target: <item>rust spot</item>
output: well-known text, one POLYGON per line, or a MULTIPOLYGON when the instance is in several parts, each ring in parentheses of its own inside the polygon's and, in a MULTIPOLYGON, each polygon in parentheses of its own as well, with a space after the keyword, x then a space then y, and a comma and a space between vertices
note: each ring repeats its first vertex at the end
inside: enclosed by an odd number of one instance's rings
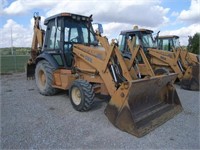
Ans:
POLYGON ((119 95, 122 97, 126 96, 125 95, 123 92, 119 95))

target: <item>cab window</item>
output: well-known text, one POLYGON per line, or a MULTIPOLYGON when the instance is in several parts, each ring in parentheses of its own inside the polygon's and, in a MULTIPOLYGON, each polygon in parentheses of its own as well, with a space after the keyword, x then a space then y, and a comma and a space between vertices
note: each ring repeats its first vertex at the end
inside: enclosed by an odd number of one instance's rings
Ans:
POLYGON ((119 35, 118 41, 119 43, 119 49, 120 51, 124 51, 125 47, 125 35, 119 35))
POLYGON ((49 50, 53 50, 60 49, 60 45, 61 29, 60 20, 58 20, 58 24, 56 28, 55 24, 55 20, 51 20, 48 24, 46 35, 45 41, 46 39, 45 46, 44 44, 45 49, 49 50))

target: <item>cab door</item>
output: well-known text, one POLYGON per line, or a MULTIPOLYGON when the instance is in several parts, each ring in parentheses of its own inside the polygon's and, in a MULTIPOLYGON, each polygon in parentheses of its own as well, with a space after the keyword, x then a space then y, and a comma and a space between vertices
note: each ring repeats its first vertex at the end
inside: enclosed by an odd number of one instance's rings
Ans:
POLYGON ((51 55, 59 67, 63 67, 64 66, 64 62, 62 56, 62 49, 61 32, 62 28, 61 27, 61 19, 57 18, 53 19, 48 22, 46 31, 44 47, 43 48, 44 53, 46 52, 47 55, 51 55))

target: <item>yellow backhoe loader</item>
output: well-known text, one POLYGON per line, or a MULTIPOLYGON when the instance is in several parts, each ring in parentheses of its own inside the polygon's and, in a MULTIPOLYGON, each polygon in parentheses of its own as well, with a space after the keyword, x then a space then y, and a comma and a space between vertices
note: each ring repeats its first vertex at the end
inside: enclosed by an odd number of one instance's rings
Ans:
MULTIPOLYGON (((69 90, 69 94, 70 100, 75 110, 80 111, 86 111, 91 109, 94 100, 95 94, 99 93, 105 95, 109 95, 111 98, 105 110, 106 115, 112 124, 121 130, 129 133, 138 137, 143 136, 173 117, 182 111, 182 107, 176 91, 172 84, 173 81, 177 78, 177 74, 155 76, 151 76, 141 79, 136 76, 132 76, 118 48, 115 43, 109 44, 107 38, 101 36, 101 28, 95 33, 92 27, 92 16, 88 17, 80 15, 68 13, 61 13, 47 18, 44 23, 47 27, 42 50, 36 58, 32 57, 32 65, 35 65, 34 74, 28 76, 35 76, 36 84, 40 93, 43 95, 55 95, 58 89, 69 90)), ((37 45, 38 40, 33 40, 33 45, 37 45)), ((35 17, 35 22, 37 23, 39 16, 35 17)), ((38 30, 37 26, 34 27, 35 31, 38 30)), ((34 37, 39 37, 35 35, 34 37)))
POLYGON ((160 50, 164 50, 168 52, 172 52, 175 53, 176 56, 179 57, 180 67, 182 72, 186 71, 185 72, 183 79, 181 80, 182 84, 181 83, 182 88, 194 90, 199 90, 199 68, 200 64, 199 60, 199 56, 193 53, 187 51, 187 49, 184 49, 180 46, 179 37, 175 35, 166 35, 164 36, 159 36, 158 39, 158 47, 160 50), (192 79, 191 77, 192 75, 192 79), (195 83, 197 84, 194 84, 195 83))
POLYGON ((180 46, 179 37, 180 36, 174 35, 167 35, 163 36, 158 36, 158 47, 160 50, 164 50, 173 52, 177 52, 179 48, 181 50, 180 55, 181 62, 183 62, 183 67, 187 67, 188 64, 192 64, 193 65, 198 64, 200 63, 199 60, 199 56, 196 54, 192 53, 188 51, 182 47, 180 46))
MULTIPOLYGON (((138 27, 134 28, 136 29, 130 30, 121 31, 119 38, 119 48, 125 58, 129 58, 129 60, 131 56, 130 47, 136 48, 135 49, 137 50, 136 46, 140 46, 143 50, 147 57, 153 69, 155 74, 157 75, 161 74, 176 73, 178 74, 178 78, 177 78, 180 82, 180 84, 183 89, 194 90, 199 90, 199 66, 198 57, 193 54, 189 53, 188 53, 180 48, 175 49, 172 51, 158 50, 156 42, 153 39, 152 35, 153 31, 146 29, 138 29, 138 27), (130 45, 127 40, 130 40, 132 44, 130 45)), ((145 70, 145 66, 139 65, 139 70, 145 70)))

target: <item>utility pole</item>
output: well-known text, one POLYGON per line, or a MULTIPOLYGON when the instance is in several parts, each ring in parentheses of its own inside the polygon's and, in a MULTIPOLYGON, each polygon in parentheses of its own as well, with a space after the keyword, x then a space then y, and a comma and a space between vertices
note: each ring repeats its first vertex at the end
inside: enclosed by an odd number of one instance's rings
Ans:
POLYGON ((12 57, 14 57, 14 69, 16 73, 17 71, 17 65, 16 62, 17 64, 16 59, 16 50, 14 54, 13 44, 13 40, 12 31, 12 26, 11 28, 11 49, 12 57))
POLYGON ((13 47, 13 43, 12 30, 12 26, 11 28, 11 54, 13 55, 14 54, 13 47))

